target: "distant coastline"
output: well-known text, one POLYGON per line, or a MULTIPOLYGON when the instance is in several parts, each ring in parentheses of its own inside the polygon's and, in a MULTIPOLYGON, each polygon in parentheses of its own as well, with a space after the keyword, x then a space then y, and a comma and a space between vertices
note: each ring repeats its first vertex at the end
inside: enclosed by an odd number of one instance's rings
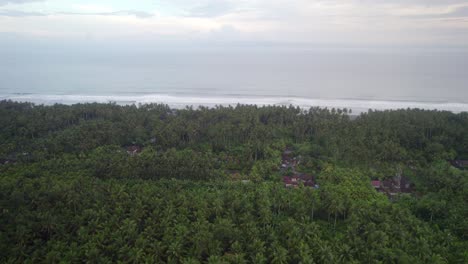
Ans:
POLYGON ((37 104, 49 105, 56 104, 64 104, 68 105, 80 103, 114 103, 122 105, 157 103, 166 104, 173 108, 179 109, 189 106, 197 107, 199 106, 214 107, 218 105, 226 106, 239 104, 256 105, 260 106, 273 105, 287 106, 291 105, 306 109, 311 107, 351 109, 354 115, 366 112, 370 109, 375 110, 385 110, 415 108, 430 110, 450 111, 455 113, 468 112, 468 103, 462 102, 431 101, 389 100, 357 98, 355 99, 327 99, 296 97, 284 96, 285 97, 273 96, 231 95, 215 95, 211 96, 201 95, 184 96, 163 94, 129 94, 107 95, 84 95, 72 94, 66 95, 50 94, 16 93, 14 94, 0 94, 0 100, 8 100, 22 102, 31 102, 37 104))

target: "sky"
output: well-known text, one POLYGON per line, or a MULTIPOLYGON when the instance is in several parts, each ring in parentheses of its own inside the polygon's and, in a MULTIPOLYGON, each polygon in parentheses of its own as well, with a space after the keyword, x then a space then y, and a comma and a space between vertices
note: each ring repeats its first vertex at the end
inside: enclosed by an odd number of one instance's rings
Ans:
POLYGON ((296 96, 311 98, 378 98, 388 100, 468 101, 468 76, 466 72, 468 60, 468 0, 0 0, 0 94, 91 94, 96 92, 108 94, 122 93, 213 94, 296 96))
POLYGON ((118 45, 142 43, 174 45, 178 44, 203 43, 210 45, 218 43, 260 43, 272 45, 297 45, 355 47, 375 47, 384 46, 407 47, 447 47, 468 48, 468 0, 462 0, 158 0, 26 0, 0 0, 0 47, 7 45, 14 46, 21 42, 29 47, 43 43, 66 43, 71 46, 80 43, 104 47, 118 45))

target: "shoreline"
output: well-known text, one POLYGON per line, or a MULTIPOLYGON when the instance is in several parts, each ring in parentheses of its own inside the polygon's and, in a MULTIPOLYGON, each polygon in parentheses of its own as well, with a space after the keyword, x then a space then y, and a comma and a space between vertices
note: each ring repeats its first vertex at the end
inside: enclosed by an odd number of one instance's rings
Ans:
POLYGON ((62 104, 69 105, 81 103, 115 103, 121 105, 133 105, 156 103, 166 104, 172 108, 179 109, 189 106, 196 107, 203 106, 207 107, 224 106, 234 106, 238 104, 264 106, 296 106, 304 109, 308 109, 314 107, 342 109, 346 108, 351 109, 353 115, 357 115, 361 113, 366 112, 370 109, 380 111, 413 108, 429 110, 449 111, 455 113, 468 112, 468 103, 461 102, 431 101, 416 101, 388 99, 389 100, 360 98, 352 99, 328 99, 285 96, 235 95, 215 95, 211 96, 201 95, 186 96, 162 94, 104 95, 73 95, 43 94, 24 93, 20 94, 6 94, 0 95, 0 100, 8 100, 20 102, 29 102, 41 105, 45 105, 62 104))

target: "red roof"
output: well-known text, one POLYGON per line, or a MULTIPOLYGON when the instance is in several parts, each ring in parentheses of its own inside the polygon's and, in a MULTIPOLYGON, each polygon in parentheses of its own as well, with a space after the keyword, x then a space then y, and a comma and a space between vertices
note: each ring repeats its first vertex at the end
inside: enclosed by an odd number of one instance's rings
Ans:
POLYGON ((127 153, 132 154, 137 154, 141 152, 142 150, 142 148, 138 146, 132 145, 134 146, 129 146, 125 149, 127 149, 127 153))
POLYGON ((297 187, 299 183, 297 180, 297 178, 292 176, 284 176, 283 179, 283 183, 287 186, 295 186, 297 187))
POLYGON ((381 184, 382 183, 378 180, 374 180, 371 182, 373 187, 379 188, 381 184))

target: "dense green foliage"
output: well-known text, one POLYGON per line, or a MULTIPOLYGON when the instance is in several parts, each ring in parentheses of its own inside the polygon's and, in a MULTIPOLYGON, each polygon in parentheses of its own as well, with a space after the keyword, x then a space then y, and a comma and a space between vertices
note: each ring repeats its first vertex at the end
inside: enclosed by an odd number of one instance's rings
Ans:
POLYGON ((116 262, 179 263, 468 263, 468 172, 449 165, 452 159, 468 159, 468 114, 421 110, 371 111, 356 117, 350 117, 347 110, 311 109, 307 111, 292 107, 267 107, 245 106, 173 110, 163 105, 120 106, 112 104, 97 104, 40 106, 3 101, 0 105, 0 263, 32 262, 73 262, 112 263, 116 262), (301 187, 296 189, 285 188, 281 182, 281 155, 288 145, 301 159, 298 170, 316 175, 320 188, 301 187), (416 191, 411 195, 405 194, 392 201, 371 186, 370 179, 391 177, 396 174, 404 174, 414 182, 416 191), (139 146, 143 151, 135 155, 126 153, 129 146, 139 146))

